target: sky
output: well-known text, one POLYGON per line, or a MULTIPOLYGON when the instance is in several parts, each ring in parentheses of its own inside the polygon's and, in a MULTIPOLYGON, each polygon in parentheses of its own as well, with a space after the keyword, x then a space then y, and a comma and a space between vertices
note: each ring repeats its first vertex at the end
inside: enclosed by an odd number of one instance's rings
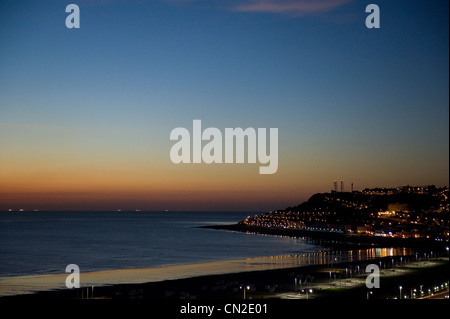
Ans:
POLYGON ((449 186, 449 1, 351 0, 134 0, 8 1, 0 2, 0 209, 83 210, 132 210, 267 211, 299 204, 315 193, 331 191, 334 180, 344 180, 346 191, 353 182, 355 188, 424 185, 449 186), (174 164, 168 155, 174 143, 169 137, 173 128, 184 127, 191 131, 194 119, 201 119, 203 128, 278 128, 278 171, 273 175, 259 175, 259 164, 174 164), (372 2, 379 6, 381 29, 367 29, 365 7, 372 2), (80 7, 80 29, 67 29, 65 8, 72 2, 80 7))

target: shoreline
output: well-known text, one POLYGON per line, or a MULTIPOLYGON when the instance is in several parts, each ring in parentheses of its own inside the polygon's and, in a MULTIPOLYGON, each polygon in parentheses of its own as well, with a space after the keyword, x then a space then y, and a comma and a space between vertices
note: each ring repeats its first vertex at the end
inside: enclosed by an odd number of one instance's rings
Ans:
MULTIPOLYGON (((111 299, 128 300, 150 299, 157 300, 190 300, 197 299, 204 300, 243 299, 242 287, 248 287, 247 298, 259 300, 266 299, 308 299, 308 295, 301 291, 302 288, 313 289, 314 292, 309 299, 347 298, 364 300, 366 295, 366 289, 364 285, 366 275, 363 269, 369 264, 373 263, 377 264, 382 263, 382 273, 391 272, 386 279, 400 281, 406 288, 405 275, 409 275, 409 278, 416 278, 413 269, 423 264, 435 264, 425 269, 426 281, 420 280, 420 284, 428 284, 434 280, 432 277, 438 275, 442 277, 443 270, 447 269, 449 263, 447 258, 428 260, 424 259, 418 260, 413 256, 399 256, 378 258, 371 260, 364 260, 338 263, 330 265, 307 265, 291 268, 210 275, 201 275, 197 277, 141 283, 125 283, 98 287, 84 286, 79 289, 66 289, 40 292, 33 294, 12 296, 0 298, 2 301, 65 300, 111 299), (294 278, 303 279, 303 286, 294 288, 294 278), (332 280, 328 278, 329 269, 336 277, 332 280), (354 271, 353 275, 347 276, 345 275, 349 269, 354 271)), ((398 285, 391 289, 395 293, 398 285)))
MULTIPOLYGON (((83 273, 81 268, 80 280, 82 288, 76 289, 69 289, 64 286, 68 273, 18 276, 0 278, 0 299, 19 298, 42 299, 82 299, 89 295, 104 299, 160 299, 223 298, 237 298, 240 286, 251 284, 251 287, 258 287, 259 291, 266 291, 276 290, 292 281, 292 274, 310 277, 323 276, 323 270, 344 267, 353 267, 357 264, 362 266, 375 262, 391 263, 420 258, 430 258, 429 250, 443 247, 440 245, 419 245, 404 241, 385 238, 380 242, 366 241, 360 242, 361 236, 347 236, 340 234, 317 232, 309 232, 307 237, 303 232, 290 229, 267 229, 239 224, 233 225, 217 225, 199 226, 203 228, 254 233, 265 235, 286 236, 304 238, 312 241, 323 249, 312 253, 257 257, 143 268, 106 270, 83 273)), ((444 251, 438 250, 442 256, 446 256, 444 251)), ((436 252, 431 257, 438 257, 436 252)))
MULTIPOLYGON (((158 291, 166 291, 165 283, 169 287, 183 285, 183 282, 192 282, 187 287, 199 285, 195 281, 201 278, 208 283, 213 278, 224 278, 231 277, 244 278, 248 276, 264 273, 271 278, 277 273, 283 273, 285 278, 286 274, 300 269, 307 272, 311 270, 336 264, 347 263, 365 263, 376 259, 391 258, 398 258, 412 254, 412 250, 392 248, 388 249, 372 248, 352 251, 327 251, 298 255, 286 255, 239 259, 147 268, 108 270, 84 273, 80 273, 80 282, 83 287, 91 287, 98 291, 110 291, 105 294, 112 298, 111 291, 123 287, 135 287, 149 285, 158 286, 158 291)), ((35 275, 8 277, 0 278, 0 297, 5 298, 39 298, 45 296, 53 296, 50 298, 65 298, 65 296, 70 299, 79 297, 79 293, 74 295, 74 290, 66 289, 65 282, 68 274, 35 275)), ((168 297, 164 294, 158 298, 170 297, 170 292, 168 297)), ((260 282, 260 278, 255 281, 260 282)))
MULTIPOLYGON (((309 264, 312 255, 316 257, 323 253, 318 252, 310 254, 269 256, 215 261, 185 264, 161 266, 145 268, 136 268, 105 270, 82 273, 82 268, 80 274, 81 284, 99 286, 103 286, 125 284, 139 284, 153 282, 191 278, 200 276, 219 275, 242 272, 259 271, 290 268, 309 264)), ((30 294, 61 289, 65 289, 65 280, 69 273, 56 274, 27 275, 4 277, 0 277, 0 297, 11 296, 22 294, 30 294)), ((326 256, 323 254, 322 259, 326 256)))
POLYGON ((214 225, 198 226, 202 228, 249 233, 254 233, 264 235, 286 236, 288 237, 305 238, 312 241, 317 245, 330 248, 342 250, 351 249, 360 249, 366 247, 406 247, 418 250, 443 249, 449 244, 445 242, 439 242, 429 239, 403 238, 376 237, 372 236, 354 235, 348 235, 343 233, 323 231, 314 231, 298 229, 268 228, 266 227, 245 225, 241 223, 226 225, 214 225))

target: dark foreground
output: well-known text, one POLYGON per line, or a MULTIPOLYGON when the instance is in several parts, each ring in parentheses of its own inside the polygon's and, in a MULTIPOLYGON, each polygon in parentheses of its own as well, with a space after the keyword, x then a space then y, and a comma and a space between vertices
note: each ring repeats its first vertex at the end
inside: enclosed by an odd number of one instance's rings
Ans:
POLYGON ((5 312, 10 310, 17 316, 33 316, 40 313, 60 318, 62 313, 77 316, 121 317, 128 318, 136 316, 152 318, 260 318, 268 319, 312 316, 322 318, 334 318, 339 313, 345 314, 345 318, 380 318, 380 310, 393 317, 414 318, 425 310, 444 313, 448 310, 449 300, 444 298, 448 295, 449 259, 416 261, 416 256, 404 256, 402 257, 389 257, 355 263, 344 263, 319 266, 307 266, 288 269, 248 272, 223 275, 204 276, 193 278, 132 285, 127 284, 104 287, 95 287, 93 292, 90 288, 44 292, 36 294, 0 298, 0 305, 5 312), (380 288, 368 290, 363 283, 355 287, 348 287, 345 281, 364 280, 367 274, 362 271, 368 263, 378 264, 382 264, 380 282, 380 288), (432 267, 419 267, 397 276, 389 275, 407 269, 420 262, 432 263, 432 267), (445 288, 435 292, 434 288, 447 282, 445 288), (415 289, 422 289, 424 294, 411 295, 415 289), (402 300, 399 300, 399 286, 402 286, 402 300), (440 300, 426 299, 427 296, 441 298, 440 300), (320 289, 324 284, 332 287, 320 289))

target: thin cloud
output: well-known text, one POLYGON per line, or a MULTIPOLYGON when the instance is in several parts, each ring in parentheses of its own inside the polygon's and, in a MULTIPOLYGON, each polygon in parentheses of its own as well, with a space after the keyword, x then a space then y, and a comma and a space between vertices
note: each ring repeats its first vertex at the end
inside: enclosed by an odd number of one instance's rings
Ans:
POLYGON ((300 15, 318 13, 332 10, 349 3, 355 0, 277 0, 248 0, 247 3, 236 6, 233 10, 245 12, 255 12, 285 14, 293 14, 300 15))

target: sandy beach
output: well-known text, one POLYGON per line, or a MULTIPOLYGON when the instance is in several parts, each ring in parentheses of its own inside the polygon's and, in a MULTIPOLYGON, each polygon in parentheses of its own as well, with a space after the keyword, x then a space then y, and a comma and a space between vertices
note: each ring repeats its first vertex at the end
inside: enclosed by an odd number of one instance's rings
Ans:
MULTIPOLYGON (((132 284, 180 279, 208 275, 226 274, 231 273, 264 270, 289 268, 304 265, 313 259, 320 263, 324 260, 322 255, 316 254, 315 255, 275 256, 221 261, 149 268, 107 270, 103 271, 83 273, 81 268, 80 280, 82 286, 100 286, 120 284, 132 284)), ((27 276, 6 277, 0 278, 0 296, 7 296, 59 289, 65 289, 65 280, 68 275, 67 273, 58 274, 27 276)))
MULTIPOLYGON (((369 260, 373 258, 404 255, 410 252, 403 249, 389 248, 364 250, 332 253, 327 251, 301 255, 287 255, 240 259, 178 265, 174 265, 150 268, 124 269, 98 271, 85 273, 80 268, 80 285, 87 287, 93 287, 124 284, 135 284, 157 282, 168 280, 173 280, 203 276, 227 274, 291 268, 312 265, 322 265, 332 262, 341 262, 363 260, 369 260)), ((36 292, 66 289, 65 283, 68 273, 37 275, 6 277, 0 278, 0 296, 10 296, 36 293, 36 292)))

